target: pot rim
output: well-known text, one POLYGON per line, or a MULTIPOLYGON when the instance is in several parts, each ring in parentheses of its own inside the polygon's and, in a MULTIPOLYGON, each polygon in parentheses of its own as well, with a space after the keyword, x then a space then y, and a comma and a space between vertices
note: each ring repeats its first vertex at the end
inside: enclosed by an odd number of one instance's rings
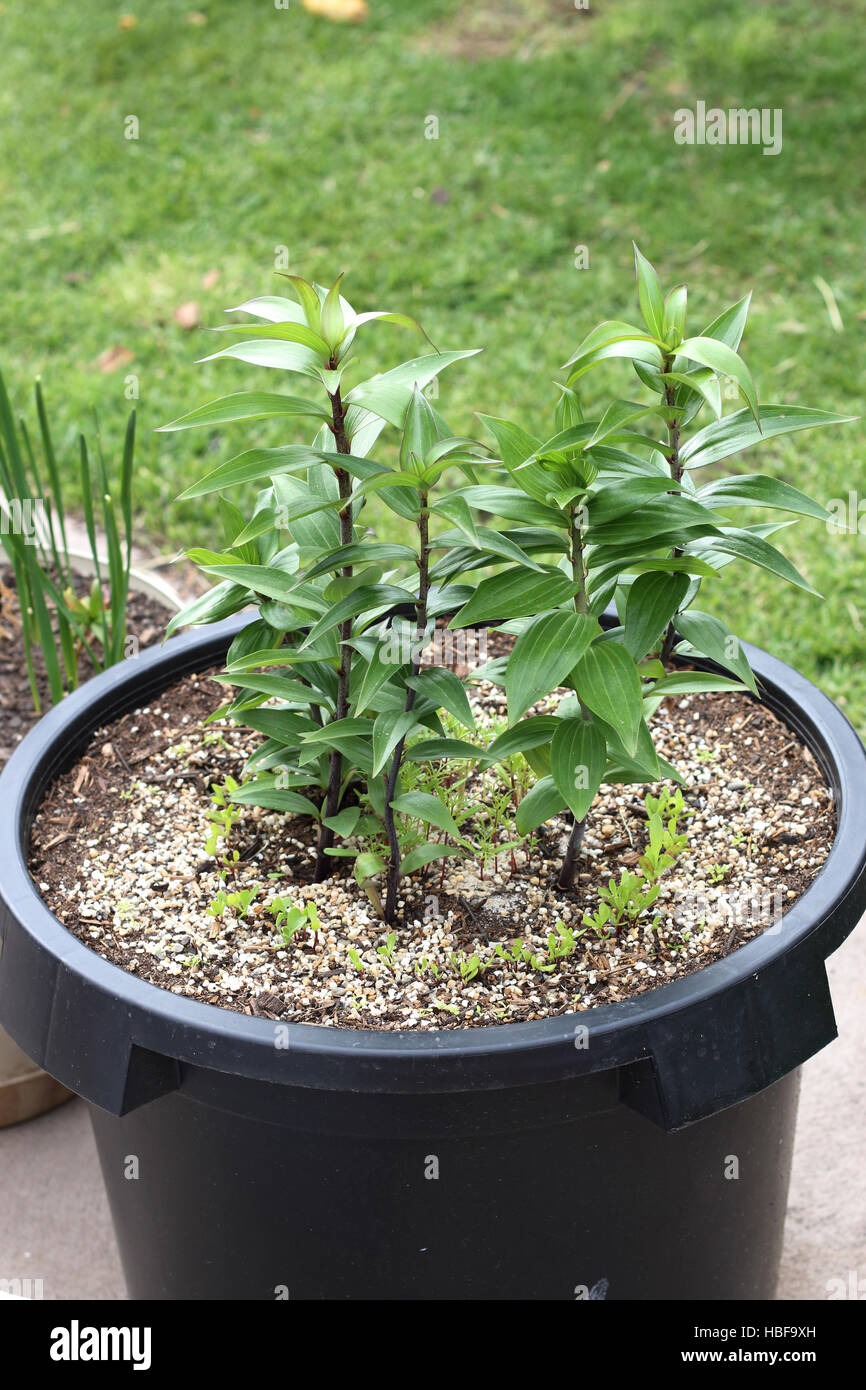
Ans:
POLYGON ((63 1082, 116 1114, 131 1106, 131 1078, 147 1055, 172 1064, 148 1068, 157 1092, 181 1086, 183 1067, 202 1067, 256 1080, 337 1090, 403 1092, 466 1090, 561 1079, 650 1060, 667 1128, 694 1118, 695 1105, 677 1102, 691 1069, 713 1072, 705 1114, 756 1092, 803 1061, 836 1035, 823 961, 851 931, 866 906, 866 841, 860 809, 866 792, 866 751, 848 718, 816 687, 776 657, 744 644, 768 704, 807 743, 831 784, 838 826, 828 858, 811 885, 785 915, 778 933, 764 933, 721 960, 623 1001, 531 1022, 442 1030, 361 1030, 257 1018, 188 998, 134 976, 81 942, 48 910, 28 872, 25 848, 33 818, 50 779, 74 761, 93 731, 158 694, 175 680, 217 663, 250 616, 243 614, 149 649, 90 680, 47 713, 18 746, 0 778, 0 843, 10 848, 0 873, 0 1018, 20 1045, 63 1082), (719 1077, 745 1069, 752 1078, 726 1089, 719 1077))

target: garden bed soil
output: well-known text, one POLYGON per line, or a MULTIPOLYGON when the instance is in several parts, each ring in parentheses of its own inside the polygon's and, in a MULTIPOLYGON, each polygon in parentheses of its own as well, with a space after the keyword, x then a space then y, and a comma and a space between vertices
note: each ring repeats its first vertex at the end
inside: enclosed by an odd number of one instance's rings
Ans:
MULTIPOLYGON (((0 565, 0 772, 15 748, 41 716, 35 712, 27 671, 12 570, 7 566, 0 565)), ((127 606, 128 631, 137 638, 139 647, 143 648, 161 639, 170 615, 168 608, 149 596, 131 590, 127 606)), ((43 712, 51 706, 49 685, 42 651, 37 645, 33 653, 38 689, 43 712)), ((80 682, 88 679, 94 671, 85 652, 80 663, 80 682)), ((82 579, 81 592, 85 593, 90 586, 82 579)))
MULTIPOLYGON (((569 829, 568 816, 557 817, 519 849, 486 860, 449 858, 401 884, 400 917, 391 940, 370 902, 338 859, 330 881, 312 884, 314 832, 306 822, 245 806, 228 846, 240 856, 228 869, 205 852, 211 786, 242 775, 243 763, 261 737, 224 720, 203 727, 203 719, 221 703, 226 692, 204 673, 186 677, 149 704, 95 733, 84 755, 50 787, 33 825, 30 868, 50 910, 87 946, 138 977, 203 1002, 275 1020, 369 1029, 441 1029, 540 1019, 625 999, 702 968, 771 929, 817 876, 831 848, 836 825, 832 795, 810 751, 771 710, 740 691, 670 697, 652 721, 659 752, 683 774, 688 848, 662 879, 661 897, 644 917, 613 940, 586 929, 570 956, 551 961, 548 944, 558 921, 578 934, 585 911, 597 910, 600 886, 636 866, 646 843, 645 793, 659 788, 603 786, 590 815, 574 892, 557 889, 556 878, 569 829), (298 933, 287 946, 268 906, 277 894, 299 904, 314 900, 322 925, 316 936, 298 933), (207 911, 221 891, 253 890, 247 914, 207 911), (500 958, 519 941, 536 962, 500 958)), ((505 716, 504 693, 484 682, 474 696, 480 733, 505 716)), ((493 786, 474 777, 468 789, 477 811, 464 828, 471 838, 482 833, 493 786)))

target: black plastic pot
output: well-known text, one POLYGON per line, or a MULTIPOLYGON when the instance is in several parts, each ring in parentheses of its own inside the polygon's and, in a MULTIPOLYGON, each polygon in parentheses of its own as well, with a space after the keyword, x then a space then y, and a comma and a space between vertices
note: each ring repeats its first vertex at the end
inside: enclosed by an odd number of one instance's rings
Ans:
POLYGON ((278 1024, 194 1002, 137 979, 85 947, 48 912, 27 872, 24 846, 47 782, 75 759, 94 730, 152 697, 183 675, 218 663, 243 620, 234 619, 113 668, 53 709, 20 745, 0 780, 0 1019, 17 1042, 46 1069, 89 1102, 130 1293, 146 1298, 561 1299, 757 1299, 772 1298, 782 1235, 800 1066, 837 1034, 824 963, 866 908, 866 753, 847 720, 826 697, 789 667, 754 649, 748 651, 770 706, 809 744, 835 791, 839 829, 828 863, 780 926, 704 970, 622 1003, 540 1022, 436 1033, 373 1032, 278 1024))

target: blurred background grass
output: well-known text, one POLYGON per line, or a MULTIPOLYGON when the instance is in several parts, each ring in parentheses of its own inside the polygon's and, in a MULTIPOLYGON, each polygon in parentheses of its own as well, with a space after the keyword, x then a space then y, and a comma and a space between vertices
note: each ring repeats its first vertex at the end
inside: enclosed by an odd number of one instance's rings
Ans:
MULTIPOLYGON (((665 283, 689 282, 694 327, 752 287, 753 311, 743 348, 763 399, 859 412, 866 324, 863 247, 866 114, 857 5, 727 0, 703 9, 681 0, 654 7, 632 0, 577 11, 572 0, 373 0, 363 25, 337 25, 268 0, 215 0, 200 10, 156 0, 129 15, 102 0, 7 2, 0 6, 0 260, 3 288, 0 363, 20 408, 30 409, 30 382, 41 372, 61 450, 72 463, 76 431, 98 406, 104 436, 120 441, 129 373, 137 378, 140 442, 136 496, 139 526, 163 546, 210 545, 217 537, 214 503, 172 501, 201 470, 253 443, 287 442, 273 423, 204 434, 152 435, 153 427, 229 390, 279 387, 277 374, 227 361, 195 365, 215 341, 174 319, 182 305, 207 326, 247 296, 276 292, 274 248, 287 246, 292 271, 323 281, 346 269, 346 293, 358 308, 399 308, 418 316, 439 347, 484 347, 483 356, 443 376, 440 405, 457 432, 474 432, 472 410, 507 415, 540 432, 549 418, 558 366, 599 318, 633 316, 632 237, 655 263, 665 283), (776 158, 753 146, 685 147, 673 142, 674 111, 702 99, 709 105, 782 108, 784 149, 776 158), (834 327, 815 277, 830 285, 843 325, 834 327), (589 268, 575 269, 575 247, 588 247, 589 268), (424 138, 427 117, 439 118, 439 139, 424 138), (123 138, 128 116, 139 122, 139 139, 123 138)), ((835 536, 807 520, 781 542, 826 601, 782 588, 752 569, 731 567, 704 605, 722 610, 742 636, 770 648, 821 684, 866 732, 866 536, 835 536)), ((731 466, 779 473, 825 502, 866 491, 861 423, 769 443, 731 466)), ((364 375, 424 350, 401 329, 368 333, 364 375)), ((611 367, 588 378, 587 405, 609 391, 633 393, 628 369, 611 367)))

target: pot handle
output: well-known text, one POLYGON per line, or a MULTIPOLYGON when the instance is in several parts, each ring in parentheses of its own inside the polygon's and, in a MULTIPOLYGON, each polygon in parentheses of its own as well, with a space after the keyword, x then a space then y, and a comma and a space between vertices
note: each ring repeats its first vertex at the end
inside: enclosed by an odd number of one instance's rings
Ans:
POLYGON ((621 1071, 621 1099, 667 1131, 676 1131, 755 1095, 803 1064, 837 1037, 837 1028, 823 953, 812 937, 798 949, 776 959, 771 966, 727 990, 706 996, 702 1007, 690 1007, 687 1019, 673 1015, 645 1026, 646 1056, 621 1071))

